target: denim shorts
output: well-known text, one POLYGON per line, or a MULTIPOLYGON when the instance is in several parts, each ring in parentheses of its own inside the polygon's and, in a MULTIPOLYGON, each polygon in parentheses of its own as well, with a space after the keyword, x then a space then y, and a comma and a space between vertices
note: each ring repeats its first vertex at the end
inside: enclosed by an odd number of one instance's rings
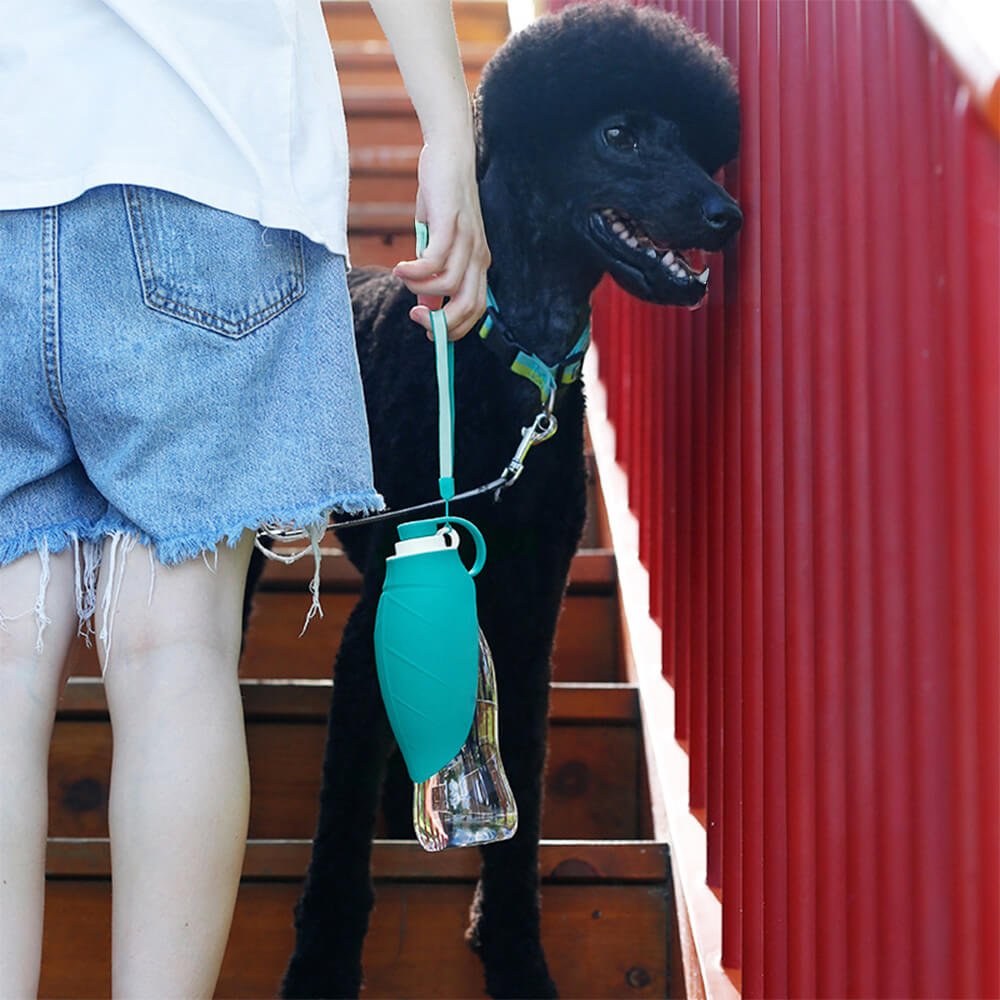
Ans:
POLYGON ((0 566, 34 550, 44 558, 72 544, 78 557, 78 611, 83 617, 93 611, 92 582, 104 538, 144 543, 164 566, 207 553, 223 540, 234 546, 243 532, 271 522, 307 529, 315 544, 330 511, 358 514, 385 506, 373 485, 369 439, 343 259, 294 231, 274 229, 158 189, 114 184, 93 188, 72 202, 46 208, 0 211, 0 566))

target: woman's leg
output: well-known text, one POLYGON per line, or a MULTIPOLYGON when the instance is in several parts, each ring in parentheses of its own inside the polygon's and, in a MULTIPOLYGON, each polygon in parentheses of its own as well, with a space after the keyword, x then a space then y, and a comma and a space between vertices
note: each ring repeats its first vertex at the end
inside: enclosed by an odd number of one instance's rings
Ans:
POLYGON ((0 998, 36 997, 39 979, 44 895, 44 870, 48 812, 47 766, 55 712, 63 681, 64 663, 77 623, 74 595, 73 549, 55 555, 30 553, 0 568, 0 998), (37 651, 38 621, 34 612, 46 563, 50 575, 43 592, 45 614, 50 620, 44 629, 42 651, 37 651))
POLYGON ((126 552, 121 539, 105 542, 98 596, 98 634, 105 627, 105 594, 112 586, 110 647, 98 642, 115 739, 109 808, 113 889, 112 980, 114 997, 212 997, 232 920, 246 840, 249 805, 249 778, 243 713, 237 677, 242 599, 253 536, 247 531, 236 549, 220 543, 217 557, 197 558, 169 568, 152 562, 141 544, 126 552))

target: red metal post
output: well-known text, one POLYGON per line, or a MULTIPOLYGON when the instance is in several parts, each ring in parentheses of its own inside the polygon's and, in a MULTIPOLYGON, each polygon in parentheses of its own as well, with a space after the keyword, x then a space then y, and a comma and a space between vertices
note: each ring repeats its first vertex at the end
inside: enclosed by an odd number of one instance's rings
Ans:
POLYGON ((650 573, 652 612, 663 628, 664 675, 675 685, 677 737, 690 751, 691 806, 706 812, 707 878, 722 893, 722 954, 748 996, 1000 996, 1000 255, 1000 145, 907 0, 802 0, 677 0, 671 5, 724 46, 738 70, 743 112, 742 154, 725 175, 745 214, 744 230, 713 278, 708 306, 697 317, 640 306, 605 286, 594 321, 622 326, 598 333, 605 379, 650 573))

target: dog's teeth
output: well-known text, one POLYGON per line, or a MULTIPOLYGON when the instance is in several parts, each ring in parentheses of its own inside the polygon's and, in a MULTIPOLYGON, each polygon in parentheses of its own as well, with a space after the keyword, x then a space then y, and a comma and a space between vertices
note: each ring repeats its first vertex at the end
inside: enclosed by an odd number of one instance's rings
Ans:
POLYGON ((678 263, 674 263, 670 265, 669 269, 671 272, 679 277, 684 277, 684 272, 678 263))
POLYGON ((674 255, 672 251, 668 250, 664 255, 663 259, 663 263, 668 266, 674 263, 674 255))
POLYGON ((650 258, 656 259, 657 257, 656 251, 652 247, 648 247, 646 251, 647 256, 652 257, 650 258))
POLYGON ((706 267, 703 271, 695 276, 696 280, 700 282, 703 286, 707 286, 708 280, 709 280, 710 268, 706 267))
POLYGON ((633 236, 629 236, 626 241, 631 248, 638 248, 639 242, 637 238, 633 236))
POLYGON ((612 227, 615 233, 620 234, 626 231, 626 226, 621 221, 615 221, 612 227))

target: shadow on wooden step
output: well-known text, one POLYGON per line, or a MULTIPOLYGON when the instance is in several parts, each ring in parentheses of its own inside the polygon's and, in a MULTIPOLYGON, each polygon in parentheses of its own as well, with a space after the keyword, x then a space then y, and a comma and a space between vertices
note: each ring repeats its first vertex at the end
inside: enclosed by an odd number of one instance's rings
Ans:
MULTIPOLYGON (((600 843, 570 841, 541 844, 544 901, 542 931, 553 974, 566 998, 663 997, 671 995, 666 931, 672 910, 667 847, 653 842, 600 843)), ((483 997, 480 964, 462 942, 466 916, 478 865, 478 852, 457 850, 429 856, 413 843, 378 841, 373 852, 377 902, 365 950, 366 997, 483 997)), ((54 841, 50 843, 44 971, 40 996, 70 998, 108 995, 110 916, 109 849, 106 841, 54 841)), ((293 942, 291 914, 309 852, 309 842, 251 842, 217 997, 273 997, 293 942)))
MULTIPOLYGON (((542 835, 552 838, 633 839, 644 835, 641 731, 635 687, 616 684, 555 684, 552 691, 550 710, 550 749, 545 785, 546 805, 542 835)), ((256 838, 308 838, 315 830, 331 681, 242 681, 248 736, 252 789, 250 836, 256 838)), ((97 679, 74 678, 67 687, 57 719, 50 757, 49 801, 50 833, 57 837, 102 837, 107 835, 107 807, 112 741, 102 686, 97 679)))

